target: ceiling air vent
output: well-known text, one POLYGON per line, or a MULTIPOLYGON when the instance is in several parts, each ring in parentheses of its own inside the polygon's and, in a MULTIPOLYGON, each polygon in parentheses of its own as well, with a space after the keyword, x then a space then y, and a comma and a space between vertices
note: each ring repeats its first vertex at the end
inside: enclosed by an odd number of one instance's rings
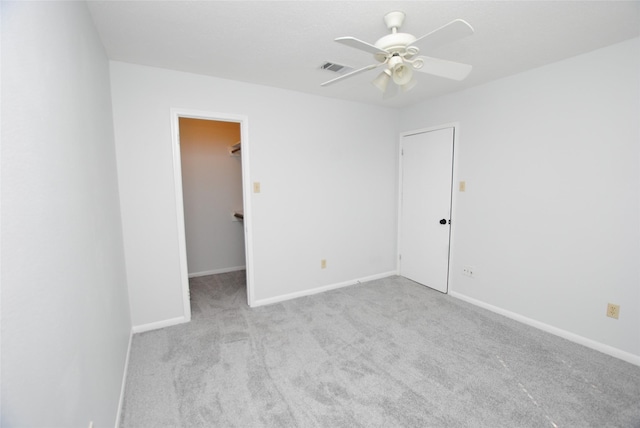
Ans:
POLYGON ((330 71, 342 74, 348 72, 352 70, 350 67, 334 63, 328 62, 326 62, 320 66, 321 69, 330 71))

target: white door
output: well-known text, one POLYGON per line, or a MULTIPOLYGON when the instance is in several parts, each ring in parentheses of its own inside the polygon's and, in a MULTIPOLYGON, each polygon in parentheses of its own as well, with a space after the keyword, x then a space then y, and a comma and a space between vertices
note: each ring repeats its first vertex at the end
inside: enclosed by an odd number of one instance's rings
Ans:
POLYGON ((401 168, 402 173, 400 233, 400 275, 419 283, 445 293, 448 289, 448 276, 450 231, 454 128, 447 128, 438 130, 403 136, 401 140, 402 159, 401 168))

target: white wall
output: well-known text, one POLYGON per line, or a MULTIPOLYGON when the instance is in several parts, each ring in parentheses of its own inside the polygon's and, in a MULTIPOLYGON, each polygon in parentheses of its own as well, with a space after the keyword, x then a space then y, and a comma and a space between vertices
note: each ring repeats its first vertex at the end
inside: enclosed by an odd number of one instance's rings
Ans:
POLYGON ((255 300, 259 302, 395 270, 398 115, 397 111, 228 80, 117 62, 111 62, 112 91, 125 251, 134 325, 139 326, 183 317, 180 282, 170 123, 170 108, 179 108, 248 116, 248 141, 250 148, 251 182, 260 181, 262 193, 252 195, 255 300), (328 269, 320 270, 320 261, 327 258, 328 269))
POLYGON ((2 427, 87 427, 92 420, 96 427, 114 426, 117 412, 131 327, 125 275, 109 87, 108 63, 84 2, 8 2, 2 1, 2 367, 2 427))
POLYGON ((244 267, 245 263, 243 223, 231 214, 243 208, 242 191, 242 168, 240 154, 230 156, 229 147, 240 141, 240 123, 184 118, 179 120, 181 164, 188 271, 191 276, 244 267))
POLYGON ((461 92, 429 101, 402 111, 400 129, 404 131, 456 121, 460 123, 456 180, 466 180, 466 193, 455 193, 451 290, 459 294, 547 325, 623 351, 626 359, 640 362, 640 205, 640 41, 635 39, 461 92), (608 301, 621 305, 620 320, 604 317, 608 301), (478 277, 474 279, 461 275, 463 265, 475 266, 478 277))

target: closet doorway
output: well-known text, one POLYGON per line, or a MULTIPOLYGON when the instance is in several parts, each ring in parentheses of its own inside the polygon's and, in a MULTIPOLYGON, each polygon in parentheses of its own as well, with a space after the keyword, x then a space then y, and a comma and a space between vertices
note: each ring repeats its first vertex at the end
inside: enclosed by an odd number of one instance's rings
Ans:
POLYGON ((178 228, 181 264, 181 279, 185 304, 185 312, 190 320, 189 288, 188 278, 209 275, 246 269, 247 279, 247 303, 252 304, 251 212, 245 177, 249 176, 248 163, 247 118, 210 113, 172 110, 174 166, 178 228))

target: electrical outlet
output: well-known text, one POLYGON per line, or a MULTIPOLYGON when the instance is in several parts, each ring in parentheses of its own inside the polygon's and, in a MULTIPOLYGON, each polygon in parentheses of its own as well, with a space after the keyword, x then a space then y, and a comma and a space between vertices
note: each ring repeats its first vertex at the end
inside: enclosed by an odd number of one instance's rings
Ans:
POLYGON ((321 269, 325 269, 327 266, 327 264, 326 259, 322 259, 321 262, 321 269))
POLYGON ((463 271, 462 269, 463 275, 470 277, 475 277, 476 271, 474 267, 470 266, 463 266, 463 271))
POLYGON ((612 317, 610 318, 618 319, 619 318, 620 306, 615 304, 609 303, 607 306, 607 311, 606 313, 607 317, 612 317))

